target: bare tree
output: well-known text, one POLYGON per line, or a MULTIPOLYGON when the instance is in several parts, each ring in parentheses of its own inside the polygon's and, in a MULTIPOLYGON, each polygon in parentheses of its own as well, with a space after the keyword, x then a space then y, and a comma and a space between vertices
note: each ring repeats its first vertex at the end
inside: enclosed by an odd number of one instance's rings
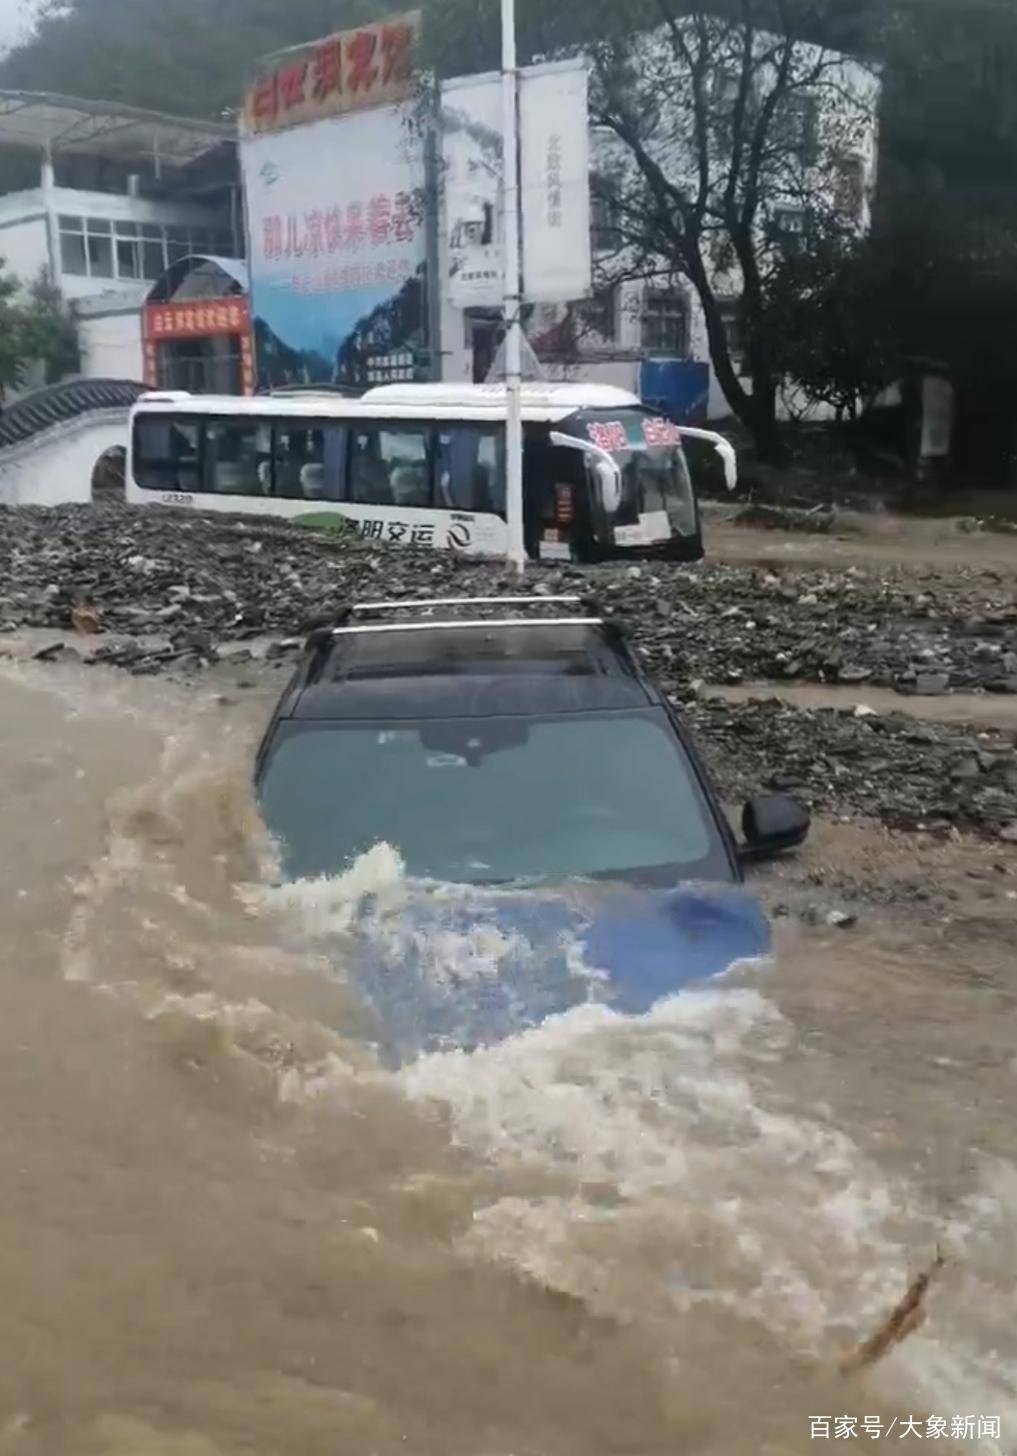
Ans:
POLYGON ((807 25, 815 35, 816 6, 795 10, 795 0, 736 0, 732 13, 674 0, 655 0, 660 22, 639 32, 614 33, 591 46, 591 117, 605 138, 594 190, 610 213, 614 246, 599 258, 600 282, 666 275, 687 278, 702 308, 713 368, 732 410, 751 432, 762 457, 779 453, 776 404, 781 383, 778 361, 770 342, 769 278, 789 248, 807 247, 810 232, 863 229, 867 214, 866 190, 871 181, 873 118, 879 87, 873 74, 805 36, 807 25), (747 378, 739 374, 732 353, 724 302, 734 300, 747 378))

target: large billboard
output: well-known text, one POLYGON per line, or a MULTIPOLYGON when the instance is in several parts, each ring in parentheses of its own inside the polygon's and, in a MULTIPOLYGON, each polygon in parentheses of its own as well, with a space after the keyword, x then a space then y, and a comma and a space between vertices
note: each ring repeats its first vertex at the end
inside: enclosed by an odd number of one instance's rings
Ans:
MULTIPOLYGON (((521 198, 523 295, 535 302, 569 302, 587 295, 591 285, 587 79, 585 63, 580 60, 525 67, 519 74, 519 158, 521 198)), ((501 307, 504 292, 502 260, 502 108, 500 76, 493 73, 451 80, 442 85, 440 112, 443 200, 442 278, 453 307, 501 307)))
POLYGON ((410 373, 424 342, 426 233, 423 216, 424 159, 421 141, 400 107, 387 106, 340 115, 298 127, 245 134, 241 148, 249 237, 252 318, 259 385, 322 382, 364 384, 410 373))
POLYGON ((266 58, 246 95, 242 130, 248 133, 262 132, 315 121, 344 112, 401 101, 410 97, 416 46, 419 40, 420 12, 413 12, 329 36, 266 58))

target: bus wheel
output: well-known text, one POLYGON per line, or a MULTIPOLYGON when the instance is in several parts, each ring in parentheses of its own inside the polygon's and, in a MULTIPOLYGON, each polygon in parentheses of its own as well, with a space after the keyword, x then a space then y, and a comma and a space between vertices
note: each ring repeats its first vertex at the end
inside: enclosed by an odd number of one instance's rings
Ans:
POLYGON ((98 459, 93 469, 91 480, 91 498, 93 502, 114 501, 122 501, 125 496, 126 450, 120 446, 114 446, 105 451, 98 459))

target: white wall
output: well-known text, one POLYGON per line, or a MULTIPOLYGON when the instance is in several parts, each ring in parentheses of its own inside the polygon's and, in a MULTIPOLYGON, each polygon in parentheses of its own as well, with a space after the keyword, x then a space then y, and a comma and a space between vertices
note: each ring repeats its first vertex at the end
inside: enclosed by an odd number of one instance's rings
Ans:
POLYGON ((116 378, 144 382, 144 372, 141 317, 140 307, 137 311, 77 316, 78 335, 81 351, 81 372, 83 376, 93 378, 116 378))
POLYGON ((192 204, 131 196, 124 193, 93 192, 84 190, 55 187, 50 192, 55 213, 143 223, 187 223, 211 227, 216 225, 216 217, 206 208, 192 204))
POLYGON ((29 220, 5 224, 0 214, 0 257, 4 262, 6 275, 14 277, 25 287, 30 286, 49 265, 48 241, 45 217, 37 216, 29 220))
POLYGON ((8 193, 0 196, 0 222, 8 220, 20 220, 45 211, 46 205, 44 193, 41 187, 8 193))
POLYGON ((92 472, 104 451, 115 446, 127 447, 128 412, 125 408, 90 412, 40 433, 21 444, 0 451, 0 505, 49 505, 81 503, 90 501, 92 472))

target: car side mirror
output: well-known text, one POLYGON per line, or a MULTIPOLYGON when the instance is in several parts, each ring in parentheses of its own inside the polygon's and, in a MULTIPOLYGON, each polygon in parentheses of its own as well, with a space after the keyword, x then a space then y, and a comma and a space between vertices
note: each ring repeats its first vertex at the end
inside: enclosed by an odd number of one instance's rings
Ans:
POLYGON ((742 817, 742 828, 745 843, 740 852, 744 859, 764 859, 800 846, 807 836, 810 826, 810 815, 807 809, 792 797, 782 794, 755 796, 744 805, 742 817))

